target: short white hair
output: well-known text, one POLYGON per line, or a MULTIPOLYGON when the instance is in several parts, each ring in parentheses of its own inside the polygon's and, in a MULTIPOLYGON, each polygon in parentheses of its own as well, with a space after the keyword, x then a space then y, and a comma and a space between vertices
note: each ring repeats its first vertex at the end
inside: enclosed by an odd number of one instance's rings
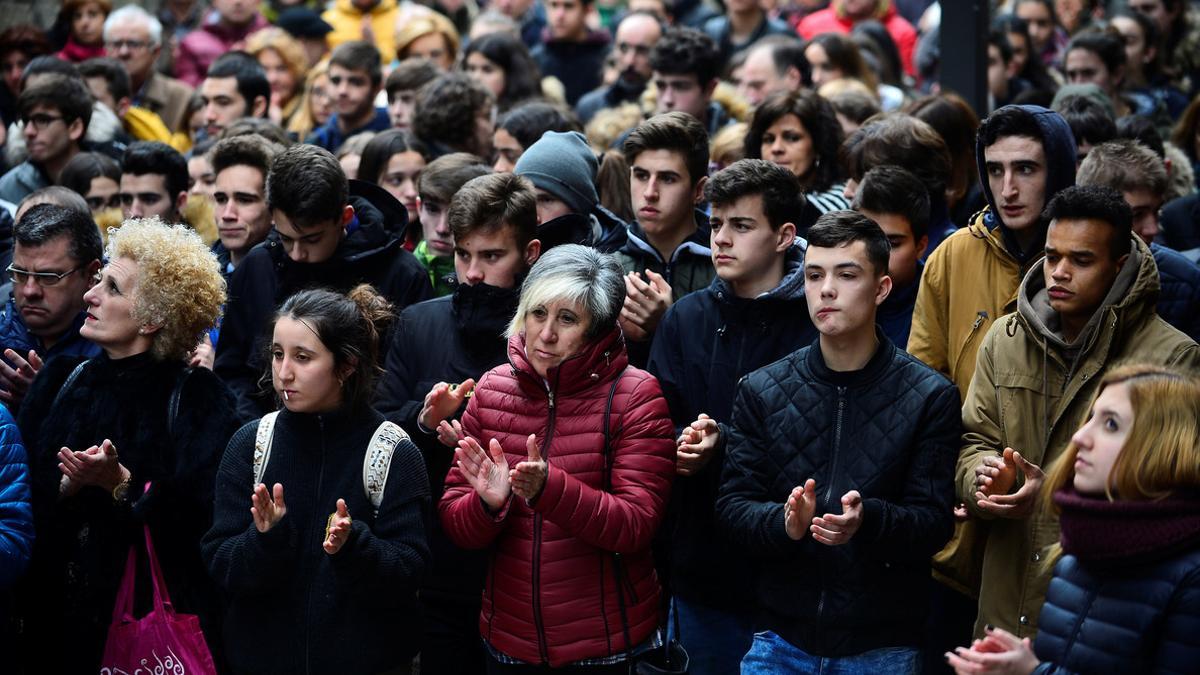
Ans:
POLYGON ((162 24, 158 19, 139 6, 130 4, 123 6, 109 14, 104 24, 103 31, 104 40, 109 41, 111 31, 116 25, 131 21, 137 21, 144 25, 148 30, 151 46, 159 48, 162 44, 162 24))
POLYGON ((596 339, 615 327, 625 298, 625 287, 622 267, 614 256, 578 244, 565 244, 553 248, 541 256, 531 269, 522 286, 519 305, 507 332, 510 337, 524 331, 527 313, 558 301, 565 301, 578 305, 587 316, 588 324, 586 338, 596 339))

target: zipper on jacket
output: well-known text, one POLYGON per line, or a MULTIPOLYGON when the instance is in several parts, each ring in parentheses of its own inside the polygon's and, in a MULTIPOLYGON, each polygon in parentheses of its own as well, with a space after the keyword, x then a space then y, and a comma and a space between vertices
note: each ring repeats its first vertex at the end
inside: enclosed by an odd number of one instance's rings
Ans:
MULTIPOLYGON (((846 387, 841 385, 837 388, 838 396, 838 403, 835 421, 835 434, 830 465, 830 473, 824 501, 828 504, 832 497, 833 490, 841 439, 844 415, 846 387)), ((821 589, 819 593, 817 609, 817 630, 820 631, 823 624, 823 616, 826 594, 826 586, 824 582, 824 568, 818 565, 819 573, 821 577, 821 589)))
MULTIPOLYGON (((541 607, 540 571, 541 563, 542 524, 543 520, 542 515, 535 512, 533 516, 532 590, 533 610, 534 621, 538 637, 538 647, 541 660, 543 664, 549 664, 547 641, 541 607)), ((548 462, 549 451, 554 432, 556 415, 554 388, 548 388, 548 421, 546 434, 542 443, 541 454, 544 461, 548 462)))
MULTIPOLYGON (((318 513, 323 484, 324 470, 326 454, 324 427, 324 422, 322 417, 318 414, 317 419, 319 430, 321 448, 318 470, 317 490, 314 494, 313 503, 313 512, 318 513)), ((305 617, 305 638, 304 642, 305 662, 305 673, 311 673, 311 629, 312 625, 311 616, 311 609, 313 588, 310 584, 306 592, 305 617)), ((317 546, 321 546, 324 542, 318 542, 317 546)))
MULTIPOLYGON (((988 312, 984 310, 980 310, 977 314, 976 318, 972 325, 971 329, 968 333, 960 346, 964 346, 969 343, 985 321, 989 318, 988 312)), ((955 373, 959 372, 958 368, 967 350, 963 349, 957 356, 954 365, 953 363, 955 373)), ((947 344, 947 350, 951 349, 951 345, 947 344)))

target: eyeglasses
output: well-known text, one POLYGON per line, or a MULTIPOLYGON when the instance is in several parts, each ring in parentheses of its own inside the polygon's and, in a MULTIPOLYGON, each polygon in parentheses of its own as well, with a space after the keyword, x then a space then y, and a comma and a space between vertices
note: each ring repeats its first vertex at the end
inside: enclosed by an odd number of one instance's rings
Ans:
POLYGON ((61 121, 65 119, 63 116, 56 116, 43 113, 36 113, 28 116, 23 116, 21 120, 25 126, 40 132, 56 121, 61 121))
POLYGON ((149 47, 151 43, 147 41, 127 40, 114 40, 105 43, 107 49, 115 52, 126 48, 132 51, 137 51, 149 47))
POLYGON ((51 287, 57 285, 65 278, 77 271, 83 268, 83 266, 76 267, 66 272, 61 273, 49 272, 32 272, 18 268, 11 264, 7 268, 8 274, 15 285, 22 286, 26 284, 28 280, 32 278, 39 287, 51 287))
POLYGON ((95 197, 86 197, 85 200, 92 211, 97 211, 106 208, 119 208, 121 205, 121 196, 118 192, 106 198, 97 196, 95 197))

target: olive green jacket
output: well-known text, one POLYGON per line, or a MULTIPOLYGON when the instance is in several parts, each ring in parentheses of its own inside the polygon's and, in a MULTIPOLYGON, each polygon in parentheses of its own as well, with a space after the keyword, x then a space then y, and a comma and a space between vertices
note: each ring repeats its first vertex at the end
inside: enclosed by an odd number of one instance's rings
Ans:
POLYGON ((1049 307, 1041 263, 1033 265, 1019 287, 1017 312, 999 318, 985 335, 963 409, 964 436, 956 471, 958 496, 976 517, 990 519, 984 557, 976 635, 982 634, 984 624, 996 625, 1023 637, 1033 637, 1052 570, 1044 561, 1048 548, 1060 540, 1057 517, 1037 506, 1033 515, 1025 519, 997 519, 978 509, 974 495, 976 466, 1010 446, 1045 471, 1063 453, 1072 435, 1084 423, 1105 372, 1118 363, 1139 362, 1197 369, 1200 365, 1200 346, 1159 318, 1155 311, 1159 288, 1158 272, 1147 245, 1132 236, 1134 248, 1104 302, 1074 343, 1066 343, 1058 329, 1058 315, 1049 307))

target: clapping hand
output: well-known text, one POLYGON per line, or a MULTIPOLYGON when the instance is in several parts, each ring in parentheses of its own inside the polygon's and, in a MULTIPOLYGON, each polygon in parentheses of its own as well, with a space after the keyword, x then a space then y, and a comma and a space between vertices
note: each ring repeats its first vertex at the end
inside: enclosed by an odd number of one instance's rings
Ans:
POLYGON ((690 476, 700 471, 711 459, 720 436, 719 428, 716 421, 712 419, 706 414, 701 413, 696 421, 684 428, 677 442, 677 461, 676 470, 678 475, 685 476, 690 476))
POLYGON ((440 427, 440 423, 455 413, 473 390, 475 383, 474 379, 469 378, 458 385, 452 385, 442 381, 436 384, 425 397, 423 406, 418 417, 419 424, 426 429, 435 429, 440 427))
POLYGON ((994 673, 1004 675, 1027 675, 1037 668, 1039 661, 1033 651, 1029 638, 1019 639, 1014 635, 1000 628, 988 627, 984 639, 975 640, 971 647, 957 647, 954 652, 948 652, 944 655, 950 665, 954 668, 957 675, 984 673, 994 673))
POLYGON ((130 474, 119 462, 116 449, 111 440, 106 439, 98 446, 92 446, 85 451, 72 451, 66 447, 61 448, 58 454, 60 470, 73 488, 92 485, 111 491, 130 474))
POLYGON ((347 540, 351 530, 352 522, 344 499, 338 499, 335 512, 330 515, 327 523, 323 548, 327 554, 332 555, 338 553, 347 540))
POLYGON ((1009 493, 1016 481, 1018 472, 1016 463, 1014 458, 1015 452, 1012 448, 1005 448, 1002 455, 985 457, 975 471, 976 475, 975 483, 977 490, 987 495, 1000 495, 1009 493))
POLYGON ((785 505, 785 528, 789 537, 794 540, 801 540, 806 534, 815 512, 816 500, 815 490, 816 486, 814 479, 808 479, 804 484, 793 489, 785 505))
POLYGON ((519 463, 510 471, 509 476, 512 486, 512 491, 529 502, 533 501, 540 493, 545 484, 548 471, 548 463, 541 457, 534 433, 527 437, 527 459, 519 463))
POLYGON ((840 499, 843 510, 841 515, 827 514, 813 519, 810 529, 815 540, 823 544, 832 546, 845 544, 852 538, 862 524, 863 514, 863 508, 861 494, 856 490, 850 490, 840 499))
POLYGON ((273 494, 268 493, 266 485, 261 483, 256 486, 252 496, 252 506, 251 511, 255 526, 260 533, 266 533, 276 525, 286 514, 286 505, 284 501, 283 486, 278 483, 274 484, 273 494))
POLYGON ((631 272, 625 276, 627 295, 619 316, 619 321, 627 338, 634 341, 646 341, 655 330, 660 320, 672 303, 672 289, 663 276, 647 268, 646 275, 648 283, 639 278, 636 272, 631 272))
POLYGON ((498 441, 491 439, 486 453, 475 439, 468 436, 459 441, 458 448, 455 453, 456 463, 460 471, 491 511, 499 511, 508 499, 512 491, 509 468, 505 455, 498 441))
MULTIPOLYGON (((1041 468, 1029 462, 1018 452, 1013 451, 1011 457, 1016 468, 1024 472, 1025 482, 1017 492, 1011 495, 1002 493, 995 489, 997 480, 992 480, 991 489, 986 491, 982 488, 975 493, 978 508, 993 515, 1006 518, 1017 519, 1028 517, 1032 513, 1045 476, 1041 468)), ((1004 478, 1002 472, 998 478, 1004 478)))
POLYGON ((28 352, 27 359, 22 357, 15 351, 7 348, 4 352, 4 358, 13 365, 0 360, 0 400, 12 406, 20 403, 26 394, 33 380, 44 364, 42 360, 33 349, 28 352))

